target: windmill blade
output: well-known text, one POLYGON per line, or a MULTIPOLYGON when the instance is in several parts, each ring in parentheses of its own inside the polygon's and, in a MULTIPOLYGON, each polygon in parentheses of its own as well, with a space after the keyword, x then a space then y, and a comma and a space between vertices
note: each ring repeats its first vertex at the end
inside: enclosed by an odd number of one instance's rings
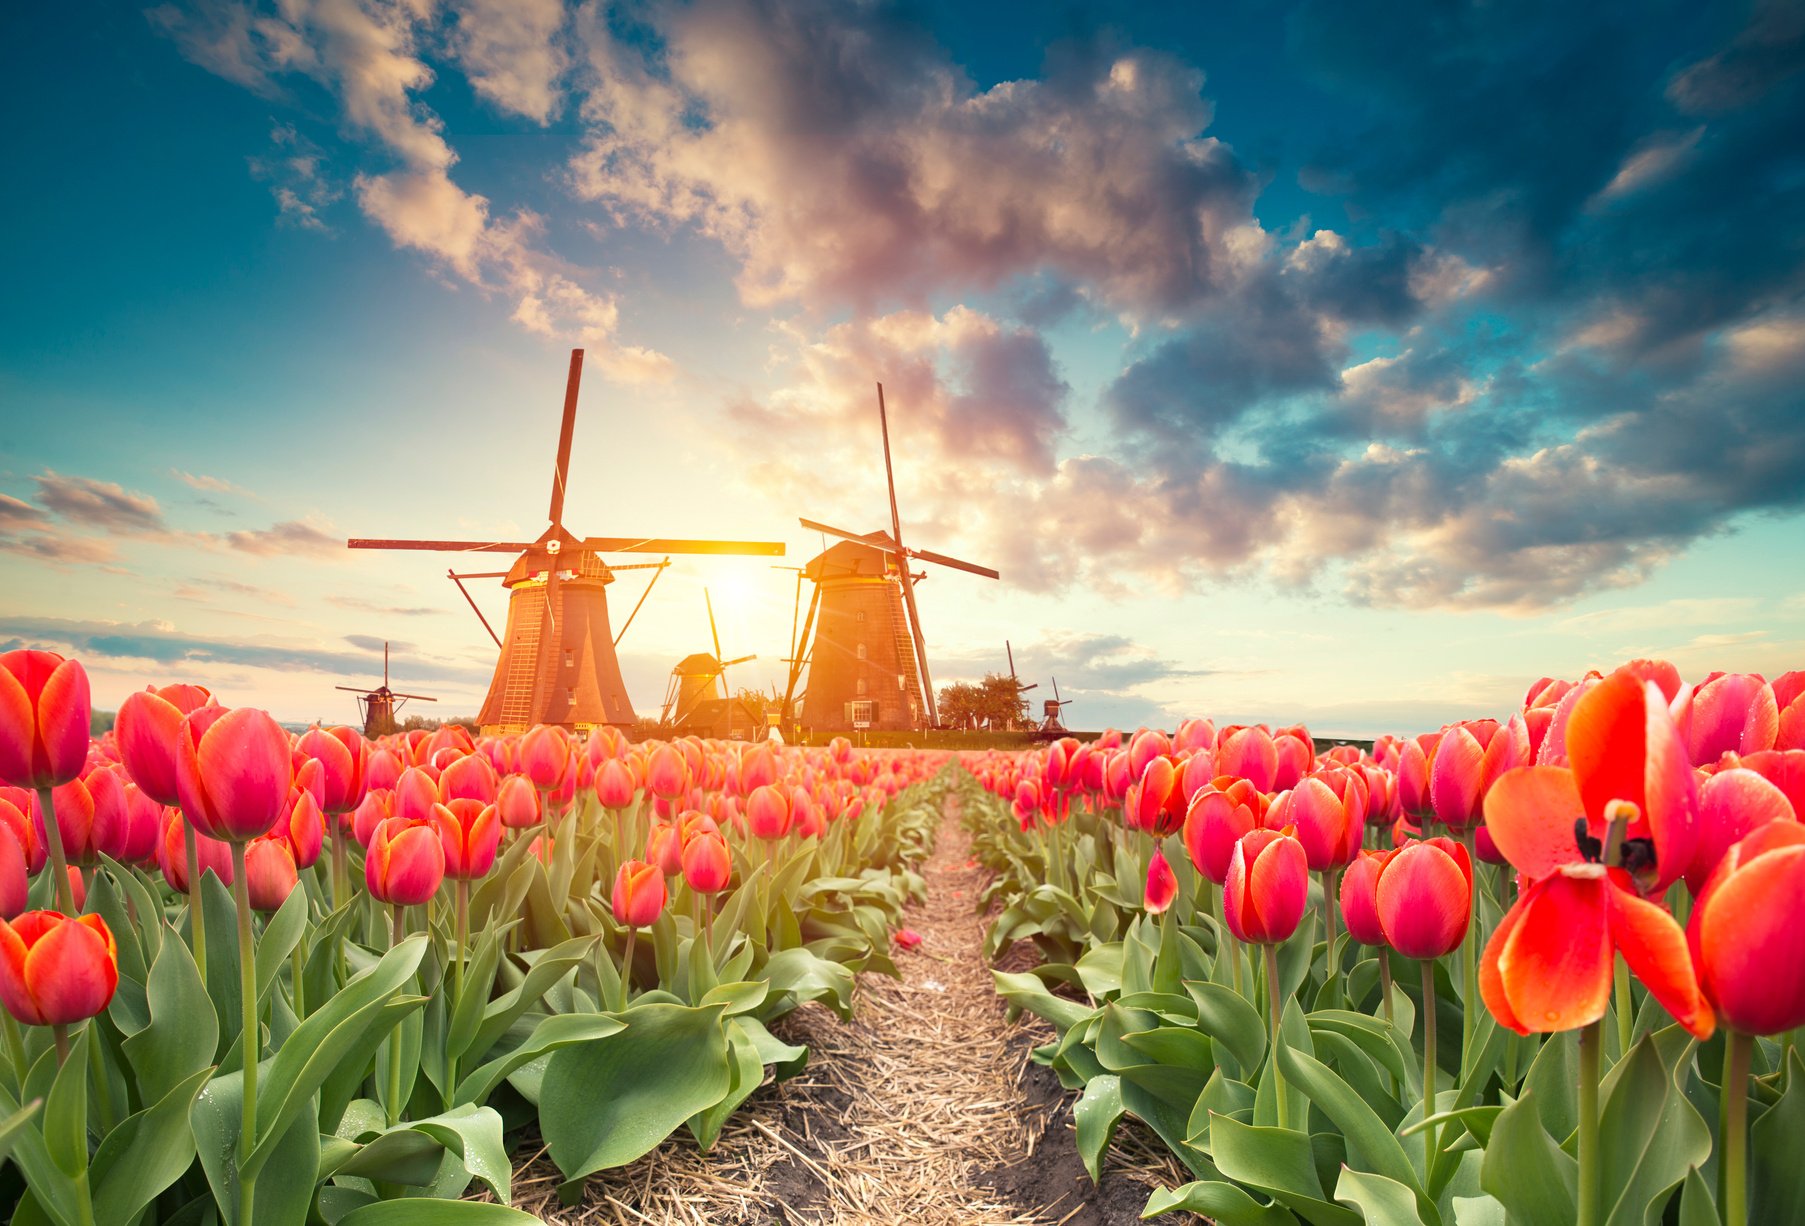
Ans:
POLYGON ((933 563, 992 579, 1000 579, 1000 573, 994 569, 971 563, 931 551, 915 549, 910 549, 903 551, 911 558, 933 563))
POLYGON ((451 552, 521 553, 537 548, 532 542, 481 542, 473 541, 352 538, 346 542, 349 549, 434 551, 451 552))
POLYGON ((645 602, 654 586, 669 563, 668 556, 660 563, 652 566, 653 574, 628 617, 614 637, 613 645, 617 647, 645 602))
POLYGON ((880 381, 877 385, 877 392, 886 471, 886 478, 892 525, 892 538, 900 549, 903 544, 900 531, 900 520, 894 484, 891 453, 887 427, 887 413, 884 397, 883 386, 880 381))
POLYGON ((405 693, 396 692, 391 695, 396 698, 432 702, 437 702, 436 698, 432 697, 405 693))
POLYGON ((755 654, 750 654, 730 660, 721 661, 721 668, 724 670, 728 667, 752 661, 759 657, 755 654))
POLYGON ((911 633, 915 649, 916 663, 928 715, 930 728, 938 726, 937 709, 926 657, 924 636, 921 628, 917 604, 914 595, 913 584, 908 571, 904 566, 901 576, 901 586, 908 612, 911 633))
MULTIPOLYGON (((448 568, 447 575, 452 579, 487 632, 498 648, 503 646, 502 641, 468 590, 464 586, 462 579, 475 576, 461 576, 448 568)), ((503 572, 504 577, 507 572, 503 572)))
POLYGON ((583 349, 572 349, 549 510, 549 521, 554 526, 561 526, 575 418, 584 353, 583 349))
POLYGON ((362 695, 371 693, 374 691, 361 687, 341 686, 334 686, 334 689, 362 695))
POLYGON ((588 537, 581 542, 581 549, 597 552, 628 552, 766 556, 784 556, 786 547, 782 542, 618 537, 588 537))
POLYGON ((866 535, 856 533, 826 525, 817 521, 799 517, 799 523, 805 528, 864 545, 876 550, 893 555, 901 552, 892 545, 882 542, 874 542, 867 539, 866 535))
POLYGON ((721 662, 721 651, 715 619, 712 610, 712 603, 709 591, 705 586, 704 594, 714 651, 714 657, 718 668, 726 667, 721 662))

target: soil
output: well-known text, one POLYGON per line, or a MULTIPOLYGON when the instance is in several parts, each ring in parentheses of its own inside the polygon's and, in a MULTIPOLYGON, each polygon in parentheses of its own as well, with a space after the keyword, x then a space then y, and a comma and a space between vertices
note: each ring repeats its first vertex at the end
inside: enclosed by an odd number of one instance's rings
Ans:
MULTIPOLYGON (((1054 1072, 1031 1061, 1031 1048, 1053 1037, 1035 1018, 1008 1021, 981 952, 985 918, 973 907, 985 884, 951 798, 933 855, 924 868, 928 900, 908 911, 904 923, 923 937, 919 947, 896 954, 903 981, 864 976, 854 1020, 848 1025, 818 1006, 805 1007, 776 1025, 780 1038, 811 1047, 810 1065, 797 1079, 760 1089, 738 1112, 710 1154, 701 1154, 685 1132, 667 1141, 638 1163, 591 1179, 578 1206, 561 1207, 555 1198, 556 1170, 540 1155, 517 1178, 515 1203, 557 1223, 692 1223, 696 1226, 858 1226, 907 1222, 933 1226, 1121 1226, 1138 1221, 1151 1188, 1181 1184, 1189 1175, 1145 1128, 1125 1119, 1107 1156, 1101 1184, 1093 1184, 1076 1151, 1071 1109, 1076 1096, 1061 1087, 1054 1072)), ((1198 1222, 1189 1214, 1159 1218, 1162 1223, 1198 1222)))

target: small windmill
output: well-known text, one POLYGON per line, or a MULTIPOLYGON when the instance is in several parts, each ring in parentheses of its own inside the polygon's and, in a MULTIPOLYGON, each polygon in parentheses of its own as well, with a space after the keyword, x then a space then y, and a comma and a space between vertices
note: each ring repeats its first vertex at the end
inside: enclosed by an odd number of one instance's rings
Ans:
POLYGON ((731 739, 737 721, 741 731, 750 733, 756 722, 743 702, 733 695, 727 684, 726 671, 729 667, 758 659, 755 653, 728 660, 723 658, 709 591, 704 589, 714 655, 696 653, 686 657, 673 668, 660 720, 682 731, 731 739), (741 712, 736 722, 736 706, 741 712))
POLYGON ((1062 735, 1068 731, 1062 720, 1062 710, 1065 705, 1070 705, 1075 700, 1060 700, 1056 677, 1052 679, 1054 698, 1043 700, 1043 720, 1039 727, 1039 732, 1043 734, 1062 735))
POLYGON ((382 685, 373 689, 337 685, 335 689, 356 694, 366 737, 374 738, 395 731, 395 713, 410 700, 436 702, 436 698, 393 691, 389 684, 389 641, 384 641, 384 673, 382 685))
POLYGON ((877 387, 890 515, 890 531, 858 534, 805 518, 801 525, 839 540, 809 562, 802 573, 816 584, 798 646, 793 649, 783 711, 783 722, 790 723, 804 666, 807 670, 807 724, 821 730, 918 728, 924 714, 929 728, 939 724, 914 587, 926 575, 913 572, 913 562, 927 562, 992 579, 1001 578, 996 570, 904 544, 896 496, 883 386, 877 387))
MULTIPOLYGON (((580 730, 606 724, 629 726, 635 719, 615 650, 620 636, 610 631, 606 589, 625 566, 609 567, 603 553, 783 555, 784 544, 776 542, 576 536, 565 528, 563 514, 583 355, 579 348, 571 354, 551 495, 548 527, 532 542, 352 539, 349 548, 518 554, 508 571, 452 576, 461 589, 465 578, 500 578, 509 595, 508 619, 500 636, 482 619, 501 653, 479 719, 484 734, 518 731, 542 722, 580 730)), ((648 564, 654 583, 666 561, 648 564)))

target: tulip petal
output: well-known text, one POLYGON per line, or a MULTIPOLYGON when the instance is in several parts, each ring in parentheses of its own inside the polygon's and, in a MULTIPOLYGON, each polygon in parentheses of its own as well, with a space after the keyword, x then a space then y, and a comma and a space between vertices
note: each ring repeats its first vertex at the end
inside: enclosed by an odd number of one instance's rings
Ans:
POLYGON ((1511 1005, 1499 966, 1500 958, 1529 900, 1526 896, 1517 901, 1504 915, 1488 942, 1479 966, 1479 987, 1481 997, 1499 1024, 1521 1034, 1529 1034, 1529 1029, 1521 1023, 1511 1005))
POLYGON ((1686 1029, 1700 1039, 1708 1039, 1715 1028, 1715 1018, 1698 985, 1683 931, 1668 912, 1624 889, 1613 887, 1607 891, 1610 936, 1631 970, 1650 992, 1686 1029))
POLYGON ((1566 728, 1567 754, 1588 819, 1602 821, 1607 804, 1614 800, 1628 801, 1642 809, 1645 797, 1644 774, 1648 718, 1644 685, 1633 674, 1618 672, 1600 682, 1575 707, 1566 728))
POLYGON ((1805 979, 1797 971, 1805 962, 1805 854, 1805 845, 1795 844, 1757 855, 1723 879, 1699 907, 1698 952, 1708 991, 1728 1025, 1746 1034, 1773 1035, 1805 1024, 1805 979))
POLYGON ((117 985, 117 971, 104 939, 90 925, 71 920, 56 924, 31 946, 24 961, 24 983, 46 1024, 69 1024, 92 1017, 106 1007, 117 985))
POLYGON ((1424 959, 1444 956, 1460 945, 1466 934, 1472 909, 1470 875, 1445 849, 1420 841, 1403 848, 1385 865, 1376 885, 1376 908, 1388 944, 1406 957, 1424 959))
POLYGON ((1581 797, 1572 771, 1564 767, 1532 766, 1511 771, 1501 776, 1484 800, 1485 823, 1496 849, 1525 876, 1536 881, 1557 871, 1562 866, 1582 860, 1574 835, 1574 821, 1583 814, 1581 797))
POLYGON ((1572 876, 1562 873, 1537 883, 1522 901, 1520 914, 1499 952, 1495 965, 1512 1013, 1526 1031, 1551 1032, 1579 1028, 1602 1017, 1612 988, 1612 954, 1604 890, 1613 889, 1603 876, 1572 876))
POLYGON ((1478 813, 1485 751, 1477 738, 1466 727, 1456 726, 1443 735, 1430 764, 1430 798, 1438 821, 1458 828, 1470 825, 1478 813))

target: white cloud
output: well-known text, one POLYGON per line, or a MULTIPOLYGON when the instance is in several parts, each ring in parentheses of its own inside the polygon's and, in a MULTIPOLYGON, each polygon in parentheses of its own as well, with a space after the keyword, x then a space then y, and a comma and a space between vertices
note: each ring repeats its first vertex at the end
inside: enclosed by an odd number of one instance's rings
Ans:
POLYGON ((501 109, 546 124, 563 104, 557 83, 568 64, 568 56, 556 40, 565 20, 562 0, 459 0, 451 45, 477 93, 501 109))

